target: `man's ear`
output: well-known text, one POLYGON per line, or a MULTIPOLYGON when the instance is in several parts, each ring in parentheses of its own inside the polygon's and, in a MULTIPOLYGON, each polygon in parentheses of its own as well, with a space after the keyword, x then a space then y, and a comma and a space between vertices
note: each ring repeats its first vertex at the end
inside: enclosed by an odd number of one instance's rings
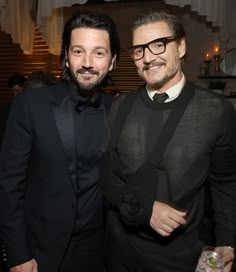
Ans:
POLYGON ((179 57, 180 59, 184 57, 186 53, 186 42, 185 38, 182 38, 179 43, 179 49, 178 47, 179 53, 179 57))
POLYGON ((68 56, 66 50, 65 52, 65 64, 67 68, 69 67, 68 56))
POLYGON ((111 62, 109 69, 109 71, 111 71, 116 68, 116 61, 117 55, 115 54, 112 59, 111 62))

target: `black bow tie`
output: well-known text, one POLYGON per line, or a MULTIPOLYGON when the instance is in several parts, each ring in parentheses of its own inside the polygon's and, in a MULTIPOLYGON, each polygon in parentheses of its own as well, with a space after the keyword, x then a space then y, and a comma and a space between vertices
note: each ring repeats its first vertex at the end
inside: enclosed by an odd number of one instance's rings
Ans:
POLYGON ((76 112, 80 113, 85 109, 89 107, 95 108, 99 108, 99 107, 101 103, 101 96, 100 94, 96 94, 90 97, 88 97, 76 96, 72 97, 72 101, 74 102, 75 106, 76 112))

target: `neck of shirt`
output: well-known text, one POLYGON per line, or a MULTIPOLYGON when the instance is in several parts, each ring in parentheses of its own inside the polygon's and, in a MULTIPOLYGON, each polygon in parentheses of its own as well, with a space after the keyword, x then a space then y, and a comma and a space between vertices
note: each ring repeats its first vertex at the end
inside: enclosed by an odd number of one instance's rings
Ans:
MULTIPOLYGON (((183 87, 185 83, 185 77, 183 73, 180 81, 176 84, 167 90, 166 91, 167 95, 168 93, 168 99, 163 103, 167 103, 176 99, 179 95, 180 94, 183 87)), ((151 100, 153 100, 153 96, 157 93, 162 93, 157 90, 155 91, 151 91, 146 88, 148 95, 149 96, 151 100)))

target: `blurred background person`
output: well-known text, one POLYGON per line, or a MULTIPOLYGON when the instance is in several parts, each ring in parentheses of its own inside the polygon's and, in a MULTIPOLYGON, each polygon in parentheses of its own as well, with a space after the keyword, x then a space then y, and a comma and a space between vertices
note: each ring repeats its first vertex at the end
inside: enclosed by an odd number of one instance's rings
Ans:
MULTIPOLYGON (((8 86, 9 90, 13 96, 13 98, 18 94, 22 92, 23 90, 23 86, 25 82, 26 78, 25 76, 19 73, 15 73, 9 78, 8 82, 8 86)), ((0 111, 0 149, 1 151, 1 146, 5 130, 6 124, 11 106, 12 102, 12 101, 3 106, 0 111)))
POLYGON ((24 83, 23 88, 24 90, 32 88, 38 88, 43 87, 48 85, 52 85, 56 83, 57 79, 55 77, 52 72, 44 70, 37 70, 35 71, 34 71, 29 75, 27 79, 24 83))
POLYGON ((23 75, 19 73, 17 73, 13 74, 9 79, 8 84, 9 89, 13 94, 15 96, 23 91, 23 86, 26 79, 27 78, 23 75))

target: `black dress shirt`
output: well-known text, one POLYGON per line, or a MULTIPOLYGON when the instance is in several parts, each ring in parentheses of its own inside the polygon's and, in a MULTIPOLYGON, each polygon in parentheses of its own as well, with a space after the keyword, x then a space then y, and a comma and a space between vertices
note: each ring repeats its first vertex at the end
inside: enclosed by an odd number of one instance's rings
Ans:
POLYGON ((75 132, 76 134, 76 149, 77 179, 77 212, 74 232, 88 231, 96 228, 103 227, 104 221, 102 195, 98 184, 99 176, 99 160, 101 156, 100 148, 104 134, 104 120, 105 112, 104 105, 101 93, 95 93, 92 97, 88 98, 81 96, 73 89, 71 91, 71 106, 73 107, 75 132))

